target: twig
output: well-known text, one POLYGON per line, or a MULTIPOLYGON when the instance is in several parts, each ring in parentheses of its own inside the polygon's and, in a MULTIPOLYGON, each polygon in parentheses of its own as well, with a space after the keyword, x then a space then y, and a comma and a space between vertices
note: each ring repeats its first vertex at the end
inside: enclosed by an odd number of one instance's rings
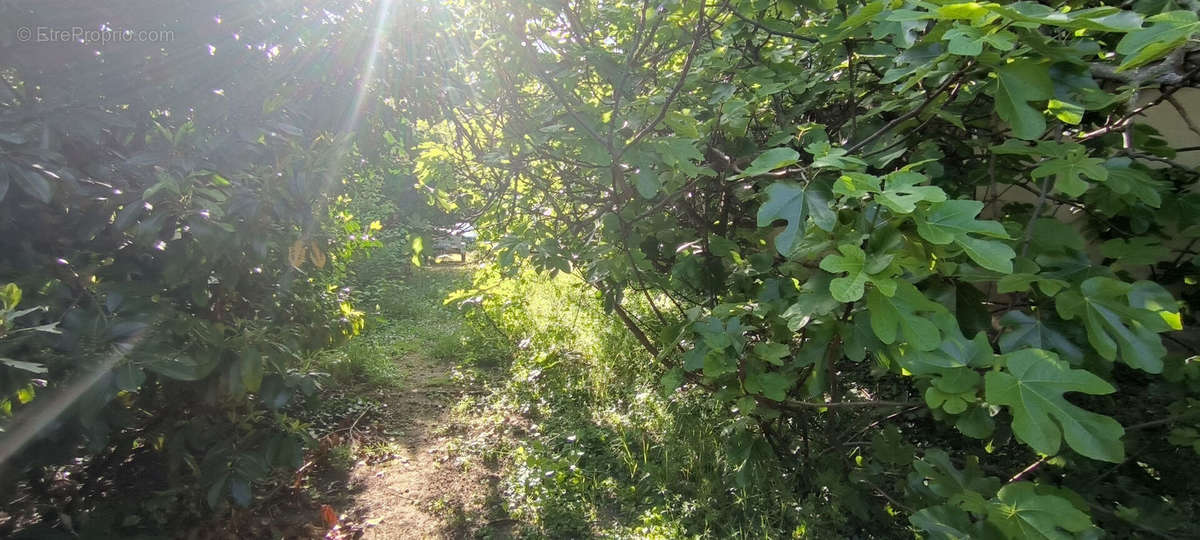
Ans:
POLYGON ((1045 204, 1051 185, 1053 176, 1048 175, 1043 180, 1038 198, 1029 220, 1026 225, 1026 229, 1022 241, 1021 257, 1025 257, 1027 253, 1036 221, 1040 216, 1041 211, 1045 204))
POLYGON ((952 76, 931 94, 916 108, 894 119, 861 141, 846 148, 847 153, 853 153, 890 131, 900 124, 910 119, 919 114, 938 97, 948 89, 961 77, 967 67, 966 66, 956 74, 952 76))
POLYGON ((1032 463, 1011 477, 1008 481, 1008 483, 1017 482, 1027 474, 1035 470, 1049 458, 1049 456, 1045 456, 1032 463))
POLYGON ((1187 80, 1191 74, 1181 74, 1176 70, 1183 65, 1184 58, 1189 49, 1184 46, 1173 51, 1160 63, 1127 72, 1118 72, 1116 67, 1107 64, 1093 63, 1089 66, 1093 76, 1100 78, 1130 83, 1135 89, 1145 82, 1152 82, 1161 85, 1177 85, 1187 80))
POLYGON ((863 482, 872 488, 875 492, 883 497, 891 503, 895 507, 905 511, 905 512, 910 514, 914 513, 914 510, 907 506, 901 503, 877 486, 869 481, 863 480, 863 482))
POLYGON ((614 155, 614 162, 618 159, 625 149, 636 144, 653 130, 665 117, 670 107, 681 91, 689 74, 691 66, 696 56, 706 28, 705 11, 706 0, 702 0, 699 5, 696 27, 693 36, 693 42, 687 54, 678 80, 663 104, 657 116, 640 130, 621 150, 614 155))
POLYGON ((909 407, 922 405, 922 402, 911 402, 889 401, 852 401, 820 403, 790 400, 782 403, 787 406, 800 407, 825 408, 860 407, 909 407))
POLYGON ((329 433, 332 434, 339 433, 344 431, 349 433, 352 437, 356 427, 359 422, 365 415, 369 410, 365 408, 358 416, 352 424, 348 427, 335 430, 329 433))
POLYGON ((762 24, 743 15, 734 7, 730 6, 729 1, 724 4, 736 18, 770 34, 799 40, 811 43, 819 43, 818 39, 789 32, 769 28, 762 24))
MULTIPOLYGON (((1078 140, 1083 141, 1090 140, 1107 134, 1116 131, 1124 129, 1132 120, 1136 116, 1170 98, 1172 94, 1185 87, 1183 86, 1171 86, 1162 90, 1159 96, 1143 105, 1136 107, 1116 122, 1093 131, 1078 135, 1078 140)), ((1200 66, 1187 73, 1183 78, 1183 81, 1189 79, 1196 74, 1200 72, 1200 66)))
POLYGON ((1191 417, 1200 415, 1200 411, 1192 411, 1190 412, 1141 423, 1128 426, 1124 428, 1127 432, 1130 431, 1143 429, 1160 425, 1167 424, 1182 420, 1191 417))

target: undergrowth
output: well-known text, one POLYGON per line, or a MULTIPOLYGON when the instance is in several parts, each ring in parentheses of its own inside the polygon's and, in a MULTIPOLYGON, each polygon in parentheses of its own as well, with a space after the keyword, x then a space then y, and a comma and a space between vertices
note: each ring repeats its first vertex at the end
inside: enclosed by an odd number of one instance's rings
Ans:
POLYGON ((413 272, 402 280, 375 276, 366 278, 358 290, 351 291, 367 310, 367 327, 363 335, 341 347, 324 352, 314 359, 315 368, 329 373, 336 384, 363 384, 370 387, 402 388, 408 376, 405 370, 409 364, 397 360, 409 357, 420 357, 440 362, 454 362, 467 366, 478 364, 496 365, 497 361, 488 347, 494 339, 479 332, 472 326, 463 324, 461 306, 443 304, 443 300, 449 292, 466 285, 469 275, 468 269, 452 266, 436 266, 413 272))
MULTIPOLYGON (((520 436, 506 449, 509 466, 506 479, 509 513, 522 522, 527 537, 628 537, 649 538, 712 537, 777 537, 819 538, 813 531, 834 530, 840 514, 830 500, 798 500, 793 494, 793 479, 771 459, 751 459, 733 448, 756 448, 769 455, 770 451, 750 441, 738 441, 746 418, 685 391, 666 393, 655 383, 662 373, 622 326, 602 310, 600 300, 578 280, 563 275, 553 278, 527 273, 515 279, 499 280, 485 270, 477 275, 477 286, 490 287, 482 309, 471 318, 477 326, 493 326, 519 347, 489 406, 492 420, 512 423, 515 415, 523 420, 520 436)), ((627 300, 634 312, 639 306, 627 300)))

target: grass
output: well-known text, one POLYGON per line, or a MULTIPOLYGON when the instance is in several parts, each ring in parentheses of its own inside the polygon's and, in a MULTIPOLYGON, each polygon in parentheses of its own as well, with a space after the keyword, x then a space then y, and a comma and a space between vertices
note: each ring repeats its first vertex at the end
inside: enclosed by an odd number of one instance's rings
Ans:
POLYGON ((309 369, 330 374, 317 398, 306 403, 302 415, 315 437, 328 446, 314 469, 314 486, 355 485, 359 488, 313 494, 313 499, 335 495, 340 512, 357 507, 366 516, 400 489, 422 499, 419 508, 433 518, 413 517, 418 526, 440 526, 449 531, 485 530, 495 505, 478 506, 472 497, 494 499, 481 477, 486 469, 471 461, 478 448, 460 448, 474 409, 452 406, 462 393, 469 395, 458 404, 471 403, 472 386, 487 380, 486 366, 501 366, 509 348, 494 332, 472 323, 465 312, 443 300, 454 291, 471 286, 470 268, 462 265, 431 265, 396 278, 382 278, 351 289, 355 305, 368 316, 363 333, 339 348, 317 355, 309 369), (361 466, 391 467, 391 460, 404 465, 394 473, 370 477, 387 480, 363 480, 361 466), (462 472, 444 472, 436 464, 452 457, 462 472), (455 486, 436 493, 441 505, 427 499, 429 486, 455 486))
POLYGON ((449 293, 470 285, 469 270, 461 267, 434 267, 417 271, 403 281, 384 280, 366 285, 359 293, 358 303, 369 314, 365 332, 341 347, 321 354, 316 361, 316 368, 329 373, 336 382, 390 388, 402 387, 410 374, 406 371, 412 362, 400 362, 404 358, 447 363, 462 359, 474 338, 472 329, 464 325, 462 313, 453 305, 444 305, 443 300, 449 293))
POLYGON ((620 325, 605 313, 592 293, 567 277, 552 279, 527 274, 518 279, 496 282, 485 305, 492 319, 522 346, 488 404, 489 417, 504 423, 519 415, 528 424, 500 458, 507 463, 506 488, 509 512, 524 523, 523 534, 528 537, 618 537, 663 538, 709 537, 820 538, 806 531, 831 528, 813 525, 835 518, 838 512, 824 512, 815 501, 798 501, 789 480, 772 465, 771 452, 741 424, 745 420, 696 393, 663 393, 658 386, 659 369, 620 325))
MULTIPOLYGON (((512 533, 527 538, 590 537, 684 538, 699 537, 823 538, 816 531, 836 530, 842 512, 823 501, 797 499, 792 481, 772 464, 771 452, 741 424, 746 421, 698 393, 663 393, 657 382, 661 373, 622 326, 604 313, 593 294, 564 275, 554 279, 530 275, 501 281, 481 270, 475 279, 490 286, 486 300, 465 312, 442 301, 452 291, 472 286, 462 266, 419 270, 402 282, 373 283, 361 291, 369 320, 365 335, 321 357, 318 365, 348 389, 404 388, 413 371, 424 365, 454 365, 442 380, 422 375, 423 387, 443 385, 469 389, 452 412, 454 422, 479 432, 502 433, 500 439, 475 437, 454 441, 454 452, 502 469, 495 508, 503 508, 495 522, 516 522, 512 533)), ((399 451, 381 442, 356 449, 361 459, 384 459, 399 451)), ((456 523, 467 519, 458 508, 444 503, 431 508, 444 519, 456 523)), ((487 531, 490 517, 473 516, 484 525, 475 532, 487 531)))

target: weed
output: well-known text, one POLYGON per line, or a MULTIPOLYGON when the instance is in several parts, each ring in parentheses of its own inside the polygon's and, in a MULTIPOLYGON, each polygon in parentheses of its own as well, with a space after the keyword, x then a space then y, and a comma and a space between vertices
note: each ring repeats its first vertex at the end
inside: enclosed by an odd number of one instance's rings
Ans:
POLYGON ((352 469, 357 459, 354 446, 351 444, 343 444, 332 447, 327 456, 328 463, 331 468, 335 470, 347 470, 352 469))

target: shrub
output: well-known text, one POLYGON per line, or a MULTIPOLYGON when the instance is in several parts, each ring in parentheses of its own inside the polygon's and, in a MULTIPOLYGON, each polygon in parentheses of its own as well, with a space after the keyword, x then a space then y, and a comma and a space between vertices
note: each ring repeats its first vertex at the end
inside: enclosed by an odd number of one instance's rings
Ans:
POLYGON ((485 11, 459 6, 460 27, 487 28, 487 54, 463 59, 456 68, 478 82, 446 125, 429 130, 417 168, 420 182, 474 205, 480 231, 500 267, 580 276, 644 354, 596 366, 571 383, 547 379, 579 360, 545 346, 564 338, 556 327, 537 348, 542 366, 529 397, 576 384, 588 396, 637 368, 642 385, 660 376, 666 390, 704 393, 738 417, 720 432, 749 462, 776 463, 793 479, 797 500, 838 509, 820 531, 831 536, 892 536, 905 527, 935 537, 1053 537, 1193 534, 1194 489, 1180 481, 1195 464, 1195 341, 1180 331, 1194 320, 1196 171, 1183 160, 1199 134, 1189 116, 1180 126, 1191 138, 1171 141, 1137 118, 1152 106, 1186 117, 1180 91, 1197 86, 1196 13, 1172 2, 1136 2, 1116 8, 1091 1, 1059 3, 835 2, 619 3, 593 7, 505 2, 485 11))

